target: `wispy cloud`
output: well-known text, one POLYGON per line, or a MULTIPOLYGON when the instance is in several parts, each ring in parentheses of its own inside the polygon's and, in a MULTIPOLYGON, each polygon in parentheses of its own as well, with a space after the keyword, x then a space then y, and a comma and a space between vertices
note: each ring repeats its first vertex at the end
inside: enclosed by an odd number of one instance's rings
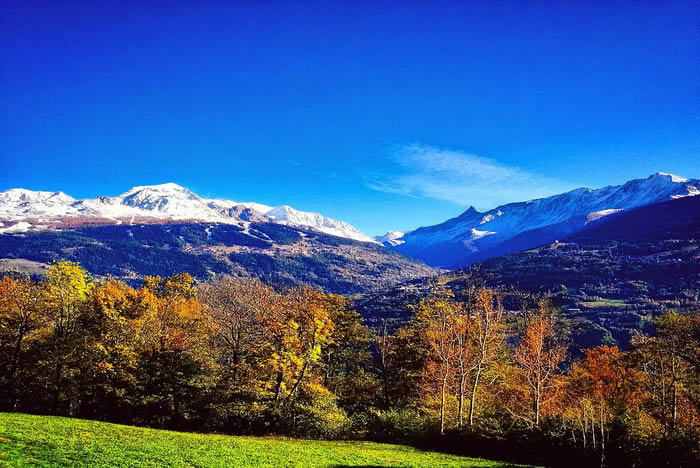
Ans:
POLYGON ((422 197, 448 201, 463 205, 473 205, 480 209, 491 208, 505 203, 542 197, 572 189, 571 185, 558 180, 538 175, 516 167, 502 164, 497 161, 461 151, 439 148, 426 145, 413 144, 400 147, 394 154, 399 169, 396 174, 374 177, 367 183, 368 187, 374 190, 414 197, 422 197))

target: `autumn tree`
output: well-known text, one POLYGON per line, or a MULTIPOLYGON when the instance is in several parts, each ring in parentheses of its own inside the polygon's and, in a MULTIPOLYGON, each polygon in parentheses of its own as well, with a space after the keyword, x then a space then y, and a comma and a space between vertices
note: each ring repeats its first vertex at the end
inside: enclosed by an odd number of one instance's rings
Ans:
POLYGON ((58 413, 60 398, 63 391, 64 371, 69 359, 75 358, 80 346, 81 326, 81 317, 86 311, 89 304, 90 292, 93 285, 86 272, 81 266, 74 262, 61 261, 50 266, 45 282, 47 307, 51 332, 50 343, 53 365, 51 412, 58 413))
POLYGON ((697 413, 698 402, 696 393, 698 376, 697 369, 700 354, 698 342, 700 323, 699 317, 683 316, 675 312, 669 312, 656 319, 657 337, 647 337, 640 334, 633 339, 634 352, 633 356, 637 366, 645 376, 644 381, 657 415, 663 426, 664 436, 673 433, 677 426, 681 402, 685 400, 687 412, 692 415, 697 413))
POLYGON ((363 325, 363 319, 351 306, 349 300, 341 296, 331 294, 325 296, 325 306, 333 323, 333 330, 329 343, 322 347, 322 360, 324 368, 324 374, 323 385, 338 397, 340 405, 352 414, 367 410, 377 405, 378 387, 377 379, 370 372, 372 356, 369 351, 370 342, 372 338, 369 329, 363 325))
POLYGON ((272 350, 268 364, 275 374, 273 405, 276 409, 283 404, 287 409, 292 408, 300 386, 319 369, 322 347, 330 343, 334 325, 324 304, 324 295, 308 287, 291 288, 283 297, 280 305, 274 314, 270 314, 266 319, 266 328, 270 334, 272 350))
MULTIPOLYGON (((470 349, 469 369, 472 373, 471 394, 469 402, 469 425, 474 426, 474 414, 476 410, 476 398, 483 373, 492 369, 493 365, 504 357, 504 340, 503 307, 498 296, 484 288, 478 291, 476 307, 473 315, 468 317, 462 316, 463 320, 466 321, 466 344, 470 349)), ((463 381, 460 380, 459 426, 462 427, 462 417, 463 381)), ((464 375, 463 367, 461 367, 460 378, 464 375)), ((464 365, 460 359, 460 366, 464 365)))
POLYGON ((555 331, 555 314, 548 302, 543 300, 539 304, 538 310, 528 318, 526 326, 520 345, 516 348, 514 356, 516 362, 523 370, 531 398, 533 416, 531 420, 535 426, 539 426, 542 408, 553 395, 553 391, 556 387, 556 375, 560 365, 565 357, 565 347, 557 343, 555 331))
POLYGON ((444 291, 419 302, 416 314, 416 320, 420 325, 421 331, 424 335, 430 351, 430 359, 427 363, 426 371, 430 374, 434 374, 438 382, 440 398, 440 433, 444 435, 445 427, 445 414, 448 385, 452 372, 452 366, 458 351, 455 331, 459 313, 459 305, 453 301, 453 294, 449 291, 444 291))
POLYGON ((376 351, 375 368, 382 385, 380 408, 387 410, 396 407, 414 407, 420 396, 422 388, 423 376, 430 353, 430 349, 425 336, 422 332, 421 324, 415 320, 399 328, 392 333, 390 329, 390 324, 386 319, 375 333, 373 343, 376 351))
POLYGON ((155 306, 149 308, 142 318, 138 344, 141 360, 139 379, 144 409, 149 415, 149 422, 153 424, 179 426, 192 417, 190 409, 206 386, 210 385, 208 368, 213 365, 208 345, 211 331, 210 321, 196 297, 192 276, 184 274, 168 278, 148 278, 144 285, 144 292, 155 299, 155 306))
POLYGON ((223 394, 218 412, 226 412, 226 419, 239 426, 243 423, 250 431, 255 409, 265 398, 265 390, 267 383, 265 364, 271 357, 272 350, 269 344, 268 326, 277 325, 276 318, 280 317, 281 298, 273 289, 257 280, 243 280, 226 277, 215 282, 199 286, 198 294, 210 319, 212 328, 211 345, 218 368, 218 383, 223 394))
MULTIPOLYGON (((595 450, 599 446, 601 461, 601 466, 605 466, 606 442, 609 437, 609 428, 615 418, 622 419, 628 415, 628 409, 639 407, 641 403, 639 388, 640 383, 636 372, 625 361, 624 356, 617 347, 602 346, 586 350, 584 359, 575 363, 567 375, 563 413, 564 417, 579 425, 582 447, 586 449, 590 438, 590 447, 595 450)), ((572 434, 576 437, 572 423, 572 434)))
POLYGON ((20 368, 25 340, 42 326, 45 302, 44 292, 38 283, 28 279, 15 279, 5 276, 0 282, 0 388, 0 404, 12 407, 16 405, 15 394, 19 387, 15 377, 20 368))
POLYGON ((149 291, 145 289, 136 290, 121 281, 111 279, 96 283, 91 292, 92 312, 83 323, 85 338, 82 348, 79 366, 81 386, 81 402, 80 415, 105 420, 110 414, 117 415, 117 420, 129 421, 134 415, 134 409, 140 404, 136 383, 142 361, 144 321, 155 314, 159 300, 149 291))

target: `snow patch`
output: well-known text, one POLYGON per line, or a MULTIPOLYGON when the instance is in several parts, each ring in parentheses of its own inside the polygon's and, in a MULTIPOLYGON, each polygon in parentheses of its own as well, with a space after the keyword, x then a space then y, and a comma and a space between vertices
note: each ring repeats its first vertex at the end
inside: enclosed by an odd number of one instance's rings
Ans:
POLYGON ((601 218, 624 210, 622 209, 605 209, 607 210, 602 210, 590 213, 586 216, 586 223, 588 223, 597 220, 601 218))
POLYGON ((482 238, 486 236, 493 235, 497 233, 493 231, 480 231, 474 228, 473 227, 470 231, 471 236, 471 240, 482 238))
POLYGON ((0 228, 0 233, 28 232, 32 228, 32 224, 22 221, 5 228, 0 228))
POLYGON ((374 238, 375 241, 383 244, 385 243, 391 246, 396 246, 405 243, 401 238, 407 233, 403 231, 390 231, 382 236, 378 236, 374 238))
POLYGON ((695 196, 700 195, 700 189, 694 186, 690 185, 688 186, 687 187, 687 192, 688 193, 684 194, 673 195, 672 198, 675 199, 692 196, 695 196))
POLYGON ((670 180, 675 183, 680 183, 687 182, 688 179, 682 178, 684 177, 677 176, 673 174, 661 172, 657 172, 658 175, 670 177, 670 180))
POLYGON ((285 205, 268 211, 265 215, 283 224, 287 224, 295 226, 305 226, 332 235, 356 240, 366 242, 376 243, 377 241, 366 235, 347 223, 330 218, 325 217, 317 213, 299 211, 285 205))

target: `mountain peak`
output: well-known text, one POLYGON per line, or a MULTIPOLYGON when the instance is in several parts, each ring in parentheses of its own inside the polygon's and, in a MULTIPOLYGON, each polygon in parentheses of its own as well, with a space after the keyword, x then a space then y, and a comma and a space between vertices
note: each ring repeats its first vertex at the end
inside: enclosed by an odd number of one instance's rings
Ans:
POLYGON ((482 214, 472 205, 465 211, 458 218, 469 217, 480 214, 482 214))
POLYGON ((153 185, 135 186, 128 190, 124 195, 130 194, 146 190, 156 192, 161 192, 166 193, 171 192, 183 192, 192 193, 186 188, 171 182, 166 183, 153 185))

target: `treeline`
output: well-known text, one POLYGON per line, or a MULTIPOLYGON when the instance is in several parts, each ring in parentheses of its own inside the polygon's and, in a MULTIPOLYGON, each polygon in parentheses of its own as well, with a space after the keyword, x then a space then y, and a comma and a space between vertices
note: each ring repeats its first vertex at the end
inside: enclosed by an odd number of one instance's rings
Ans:
POLYGON ((65 415, 139 425, 243 434, 283 434, 321 438, 367 438, 417 444, 449 451, 551 465, 588 466, 690 466, 698 461, 700 321, 698 317, 668 313, 658 319, 656 337, 636 336, 628 353, 609 346, 587 350, 584 359, 573 361, 566 355, 567 343, 555 310, 543 300, 516 314, 505 314, 500 293, 475 285, 466 285, 464 299, 457 301, 449 290, 439 291, 416 305, 413 321, 397 330, 369 331, 345 298, 302 287, 276 290, 255 280, 225 279, 196 285, 188 274, 145 278, 139 290, 115 280, 92 280, 77 263, 54 263, 42 281, 6 276, 0 282, 0 410, 65 415))

